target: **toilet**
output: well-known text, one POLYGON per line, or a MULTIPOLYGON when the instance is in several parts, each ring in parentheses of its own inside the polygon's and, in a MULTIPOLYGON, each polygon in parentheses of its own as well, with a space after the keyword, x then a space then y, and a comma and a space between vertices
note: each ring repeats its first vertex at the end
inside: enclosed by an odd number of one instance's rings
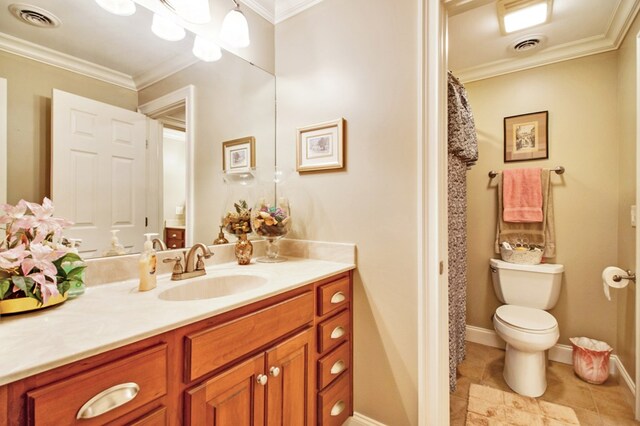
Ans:
POLYGON ((532 397, 541 396, 547 388, 546 374, 546 362, 545 351, 555 345, 559 337, 559 329, 556 319, 546 311, 554 307, 559 296, 564 265, 552 264, 531 265, 510 263, 492 258, 490 264, 493 286, 499 300, 506 304, 497 308, 493 318, 493 322, 496 333, 507 343, 503 376, 509 387, 519 394, 532 397))

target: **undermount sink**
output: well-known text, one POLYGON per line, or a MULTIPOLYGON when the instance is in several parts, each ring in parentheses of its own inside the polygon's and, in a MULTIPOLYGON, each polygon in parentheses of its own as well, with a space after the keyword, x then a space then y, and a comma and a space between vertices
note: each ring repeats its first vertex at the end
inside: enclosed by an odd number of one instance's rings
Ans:
POLYGON ((267 279, 263 277, 252 275, 230 275, 224 276, 209 277, 179 285, 161 292, 158 297, 163 300, 174 301, 189 301, 216 298, 233 295, 249 291, 260 287, 267 283, 267 279))

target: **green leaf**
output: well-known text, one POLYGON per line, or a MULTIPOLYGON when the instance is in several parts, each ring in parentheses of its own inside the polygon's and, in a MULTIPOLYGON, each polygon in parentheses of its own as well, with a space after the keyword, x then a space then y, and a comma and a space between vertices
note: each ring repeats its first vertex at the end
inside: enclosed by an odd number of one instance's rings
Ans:
POLYGON ((64 280, 66 281, 60 282, 57 285, 57 286, 59 293, 63 295, 68 291, 72 284, 72 282, 70 281, 64 280))
POLYGON ((68 262, 80 262, 83 260, 82 259, 79 255, 75 253, 69 252, 55 262, 59 262, 60 264, 68 262))
POLYGON ((11 286, 11 282, 12 281, 7 278, 0 281, 0 300, 4 299, 5 295, 8 295, 11 286))
POLYGON ((12 276, 11 279, 12 283, 21 290, 27 294, 30 292, 30 288, 33 286, 33 282, 31 279, 32 284, 31 287, 27 287, 27 280, 31 280, 29 279, 22 276, 12 276))
POLYGON ((68 271, 66 274, 67 279, 70 279, 80 277, 86 266, 78 266, 68 271))

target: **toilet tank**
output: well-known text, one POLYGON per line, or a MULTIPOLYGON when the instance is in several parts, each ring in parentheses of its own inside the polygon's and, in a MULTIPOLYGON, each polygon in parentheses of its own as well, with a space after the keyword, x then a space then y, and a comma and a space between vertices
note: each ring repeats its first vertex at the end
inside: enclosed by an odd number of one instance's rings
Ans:
POLYGON ((557 302, 560 292, 562 276, 564 269, 563 265, 555 264, 548 264, 530 265, 509 263, 501 260, 491 259, 490 264, 492 278, 494 289, 499 300, 503 303, 546 310, 553 308, 557 302))

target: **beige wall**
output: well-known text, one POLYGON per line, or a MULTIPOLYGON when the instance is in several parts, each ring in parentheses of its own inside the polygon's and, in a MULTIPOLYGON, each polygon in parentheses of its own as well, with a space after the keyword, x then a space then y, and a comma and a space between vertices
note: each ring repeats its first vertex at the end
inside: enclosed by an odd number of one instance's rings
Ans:
POLYGON ((283 190, 289 194, 294 222, 292 237, 318 240, 355 242, 358 249, 358 267, 355 277, 355 385, 354 394, 356 411, 389 425, 417 425, 417 298, 416 161, 418 78, 417 39, 417 2, 398 2, 394 0, 326 0, 276 26, 276 62, 278 110, 278 134, 277 159, 279 166, 295 170, 295 128, 342 117, 346 118, 346 170, 300 175, 294 172, 283 190))
POLYGON ((194 165, 195 193, 195 216, 194 237, 197 242, 211 242, 217 237, 219 221, 225 208, 230 207, 234 199, 242 198, 255 199, 242 188, 224 185, 222 171, 222 142, 248 136, 256 137, 256 164, 258 168, 273 168, 275 151, 275 77, 231 54, 225 54, 220 61, 212 63, 199 62, 139 92, 140 104, 144 104, 163 95, 191 84, 195 85, 195 158, 194 165))
POLYGON ((587 336, 616 345, 616 303, 607 301, 603 295, 601 274, 604 267, 616 264, 618 259, 618 206, 619 170, 617 111, 617 52, 610 52, 466 84, 475 117, 479 140, 480 159, 468 175, 468 240, 469 254, 467 324, 492 329, 491 317, 499 303, 493 291, 487 259, 494 256, 493 249, 497 213, 495 180, 490 182, 487 171, 508 168, 565 166, 566 172, 563 176, 552 175, 557 231, 557 255, 555 262, 566 266, 558 305, 551 312, 558 320, 561 335, 559 343, 568 344, 568 337, 587 336), (548 160, 503 164, 503 117, 542 110, 549 110, 549 140, 550 152, 548 160))
POLYGON ((186 146, 183 135, 181 139, 165 135, 163 141, 163 192, 164 220, 174 223, 184 223, 184 214, 176 215, 176 206, 185 206, 186 194, 186 146))
POLYGON ((136 92, 72 72, 5 52, 0 51, 0 77, 7 79, 8 91, 8 119, 7 123, 8 135, 8 188, 7 201, 14 204, 22 198, 31 201, 41 202, 43 197, 49 194, 50 159, 51 101, 52 89, 54 88, 135 111, 138 104, 136 92))
MULTIPOLYGON (((632 270, 636 270, 636 237, 636 228, 631 227, 630 220, 630 206, 636 204, 636 141, 637 63, 637 36, 640 31, 640 19, 636 19, 618 53, 618 95, 619 129, 620 133, 618 153, 619 160, 618 177, 619 185, 618 240, 618 266, 632 270)), ((631 285, 624 289, 617 292, 617 337, 616 352, 620 358, 631 377, 635 377, 635 343, 636 339, 635 326, 635 308, 636 286, 631 285)))

